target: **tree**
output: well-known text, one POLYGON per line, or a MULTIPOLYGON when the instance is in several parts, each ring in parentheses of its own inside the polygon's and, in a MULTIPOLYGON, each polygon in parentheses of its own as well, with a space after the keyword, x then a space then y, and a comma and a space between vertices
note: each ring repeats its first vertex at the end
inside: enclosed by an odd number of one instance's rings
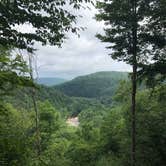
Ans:
POLYGON ((26 75, 28 71, 28 68, 25 61, 23 60, 22 56, 18 54, 12 55, 12 48, 2 47, 1 45, 0 50, 0 92, 1 96, 4 95, 9 94, 13 88, 21 85, 28 86, 33 86, 33 84, 30 80, 26 75))
POLYGON ((13 106, 9 104, 1 105, 0 103, 0 165, 5 166, 5 165, 14 166, 19 166, 23 165, 27 166, 33 155, 32 144, 33 139, 32 134, 33 125, 30 113, 28 111, 20 109, 21 110, 17 110, 12 107, 13 106))
POLYGON ((77 16, 70 11, 70 7, 73 9, 79 9, 82 2, 90 2, 90 0, 60 0, 35 0, 37 1, 29 0, 31 1, 23 0, 1 0, 0 3, 0 45, 6 46, 11 45, 17 48, 22 49, 26 49, 31 52, 33 51, 33 45, 35 41, 41 42, 44 45, 48 44, 60 46, 63 41, 66 37, 64 33, 70 31, 76 33, 78 29, 73 23, 76 23, 77 16), (22 25, 26 25, 26 24, 30 25, 33 29, 34 32, 22 32, 18 30, 18 26, 22 25))
POLYGON ((148 12, 147 10, 148 16, 149 17, 150 15, 150 19, 148 21, 147 27, 145 27, 145 33, 142 34, 144 38, 144 43, 150 42, 148 43, 151 45, 152 51, 150 52, 151 56, 151 61, 148 62, 150 63, 143 63, 139 64, 139 68, 141 69, 138 74, 141 79, 146 79, 148 85, 153 86, 158 85, 156 84, 161 83, 165 80, 166 76, 166 28, 165 24, 166 12, 165 13, 166 7, 166 1, 162 0, 151 0, 150 3, 150 7, 148 12))
POLYGON ((166 96, 166 87, 165 85, 163 86, 156 86, 153 90, 153 95, 150 90, 146 90, 139 93, 137 99, 138 99, 137 106, 138 111, 137 118, 137 145, 138 143, 137 154, 138 160, 137 165, 140 166, 147 165, 154 166, 159 165, 163 166, 166 165, 166 158, 165 160, 166 151, 164 147, 166 146, 166 133, 165 129, 166 121, 163 119, 166 119, 166 109, 165 111, 166 103, 165 104, 166 96), (162 98, 161 96, 162 93, 162 98))
POLYGON ((104 21, 106 26, 105 31, 105 35, 98 34, 97 36, 102 42, 106 42, 111 43, 107 48, 112 50, 110 54, 112 58, 121 61, 123 61, 131 65, 132 65, 132 83, 131 112, 132 116, 131 120, 132 126, 131 136, 132 134, 131 157, 131 162, 132 166, 135 166, 136 136, 135 124, 136 118, 135 114, 136 102, 136 91, 137 73, 139 64, 147 64, 150 59, 163 59, 163 50, 166 42, 164 31, 165 31, 164 20, 162 13, 164 14, 165 5, 164 7, 165 2, 162 0, 157 1, 155 0, 141 1, 143 0, 113 0, 109 1, 105 0, 103 2, 99 1, 97 3, 97 7, 99 10, 99 14, 96 15, 96 19, 100 21, 104 21))
POLYGON ((47 147, 50 142, 51 136, 60 129, 62 121, 60 115, 60 113, 47 101, 42 103, 40 101, 39 104, 39 111, 40 123, 39 123, 41 135, 42 135, 41 142, 42 146, 42 150, 44 151, 46 147, 47 147))

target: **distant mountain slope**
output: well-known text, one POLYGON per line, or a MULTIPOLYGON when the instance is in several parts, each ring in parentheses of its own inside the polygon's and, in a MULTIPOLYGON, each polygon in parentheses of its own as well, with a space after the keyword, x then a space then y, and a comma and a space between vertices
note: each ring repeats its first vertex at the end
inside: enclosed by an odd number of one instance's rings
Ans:
MULTIPOLYGON (((103 109, 104 105, 99 101, 95 99, 86 98, 74 97, 70 97, 57 90, 53 87, 49 87, 42 85, 38 85, 38 87, 35 92, 35 97, 38 104, 39 100, 41 102, 49 101, 57 110, 61 112, 65 115, 67 114, 70 116, 76 116, 82 111, 90 107, 100 108, 103 109)), ((33 108, 32 93, 32 89, 27 87, 20 87, 17 89, 15 89, 12 91, 10 96, 7 96, 3 97, 6 102, 9 103, 10 103, 16 107, 16 108, 21 109, 23 108, 27 110, 31 110, 33 108)))
POLYGON ((60 91, 69 96, 81 97, 96 98, 107 96, 112 96, 114 93, 118 85, 120 80, 123 80, 128 78, 128 73, 124 72, 117 72, 111 71, 108 71, 104 72, 99 72, 83 76, 78 77, 72 80, 62 84, 55 86, 55 90, 56 89, 60 91))
MULTIPOLYGON (((65 105, 68 105, 73 102, 72 98, 67 96, 64 94, 51 87, 48 87, 43 85, 39 85, 36 89, 35 91, 35 95, 36 101, 40 101, 43 102, 47 100, 54 106, 57 108, 62 108, 67 106, 65 105)), ((27 87, 21 87, 17 89, 16 88, 13 92, 12 90, 12 94, 13 95, 7 96, 6 101, 13 104, 16 107, 25 108, 27 109, 33 107, 32 94, 32 89, 27 87)))
POLYGON ((51 86, 60 84, 65 82, 68 81, 62 78, 52 77, 40 77, 42 78, 38 78, 37 83, 40 84, 48 86, 51 86))

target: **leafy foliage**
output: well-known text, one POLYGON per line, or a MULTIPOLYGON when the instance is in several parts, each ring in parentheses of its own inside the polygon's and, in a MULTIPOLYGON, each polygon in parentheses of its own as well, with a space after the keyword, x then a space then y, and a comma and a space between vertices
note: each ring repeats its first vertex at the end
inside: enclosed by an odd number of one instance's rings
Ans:
MULTIPOLYGON (((82 166, 100 166, 105 165, 122 166, 120 165, 128 166, 130 162, 130 124, 129 126, 131 117, 129 113, 130 107, 129 88, 129 83, 124 81, 120 86, 114 97, 114 103, 111 108, 103 105, 87 105, 85 108, 86 103, 84 103, 82 110, 79 114, 79 119, 80 125, 77 127, 71 127, 66 124, 66 117, 59 109, 63 107, 56 107, 47 101, 38 102, 41 149, 40 158, 36 158, 35 147, 35 134, 34 113, 31 109, 27 110, 19 108, 15 109, 10 105, 8 104, 1 103, 0 126, 0 132, 3 137, 0 137, 1 161, 10 165, 25 165, 29 166, 34 165, 58 165, 71 166, 76 164, 82 166)), ((165 102, 166 96, 165 85, 156 87, 155 89, 141 89, 137 95, 137 147, 137 151, 136 155, 138 159, 136 164, 137 166, 158 165, 165 165, 165 148, 166 144, 165 140, 166 136, 165 129, 165 102)))
MULTIPOLYGON (((25 49, 31 53, 33 50, 33 45, 36 40, 44 44, 61 45, 67 31, 77 32, 77 28, 73 24, 76 20, 76 16, 65 6, 68 4, 75 9, 79 9, 83 0, 48 0, 50 1, 0 0, 0 7, 0 92, 1 96, 0 105, 0 165, 17 166, 83 166, 127 166, 131 164, 130 159, 130 133, 131 129, 130 125, 132 117, 130 113, 130 97, 131 85, 127 79, 127 73, 109 72, 104 72, 92 74, 84 77, 79 77, 68 83, 54 87, 37 86, 36 93, 37 105, 39 116, 38 118, 32 108, 31 87, 22 88, 19 86, 35 86, 26 75, 28 71, 27 65, 20 55, 14 55, 12 51, 15 48, 25 49), (34 33, 24 33, 16 30, 18 25, 24 25, 28 23, 34 28, 34 33), (80 125, 77 127, 73 127, 66 124, 67 117, 78 116, 80 125), (41 148, 40 153, 36 153, 36 138, 37 136, 35 120, 39 120, 39 128, 38 137, 41 148), (14 89, 12 97, 5 96, 14 89), (66 96, 62 92, 63 92, 73 97, 66 96), (121 79, 125 79, 124 81, 120 82, 121 79)), ((112 42, 109 48, 113 49, 112 58, 125 61, 133 65, 135 59, 143 69, 139 74, 144 76, 149 75, 151 81, 157 81, 157 85, 154 89, 140 88, 136 96, 137 105, 136 106, 137 113, 136 134, 136 161, 135 166, 166 166, 166 157, 166 134, 165 130, 166 122, 166 109, 165 62, 165 0, 151 0, 145 1, 139 0, 135 1, 137 6, 135 16, 127 0, 118 0, 106 1, 96 3, 100 11, 96 19, 104 20, 109 27, 105 29, 106 35, 97 35, 103 42, 112 42), (133 28, 133 19, 137 22, 138 40, 137 47, 133 50, 132 40, 134 40, 133 28), (154 63, 149 65, 147 61, 149 54, 154 63), (138 55, 134 60, 132 56, 134 50, 138 52, 138 55), (162 80, 162 84, 158 83, 162 80)), ((85 0, 84 2, 89 2, 89 0, 85 0)))
MULTIPOLYGON (((17 0, 10 1, 6 0, 0 0, 0 30, 1 32, 0 45, 7 46, 13 46, 20 49, 26 49, 31 52, 33 51, 33 45, 35 41, 41 42, 43 45, 47 44, 56 45, 60 46, 63 41, 66 37, 64 33, 70 31, 76 34, 78 27, 73 25, 76 21, 77 16, 67 8, 67 4, 71 9, 79 9, 81 6, 82 0, 74 1, 76 0, 50 0, 46 1, 40 0, 35 1, 17 0), (20 25, 27 26, 25 25, 29 24, 33 30, 32 32, 24 32, 17 30, 20 25)), ((89 0, 85 0, 84 2, 90 2, 89 0)))
POLYGON ((0 113, 0 142, 0 156, 1 160, 0 161, 1 165, 19 166, 23 165, 27 165, 27 164, 31 158, 34 152, 32 151, 33 143, 33 137, 32 133, 33 125, 33 120, 28 112, 24 110, 19 110, 19 111, 15 109, 10 105, 8 104, 4 105, 3 106, 1 102, 0 113))
POLYGON ((165 45, 165 29, 164 22, 165 13, 163 12, 165 9, 165 2, 162 0, 157 1, 151 0, 145 2, 140 0, 136 0, 136 7, 137 9, 136 14, 136 18, 133 13, 132 6, 132 2, 125 0, 124 1, 120 0, 115 0, 111 1, 106 1, 102 2, 98 1, 97 6, 100 13, 96 15, 96 19, 100 21, 104 21, 107 28, 105 28, 105 35, 98 34, 97 37, 102 41, 111 43, 108 49, 112 49, 114 52, 110 55, 115 59, 122 60, 127 62, 131 64, 133 59, 131 58, 133 51, 133 33, 132 35, 134 19, 136 19, 137 24, 137 41, 138 39, 137 48, 137 61, 142 63, 146 63, 147 59, 151 58, 155 60, 163 59, 165 57, 164 53, 165 45))
POLYGON ((28 68, 26 63, 23 59, 21 55, 17 54, 16 55, 12 55, 12 50, 13 49, 0 46, 0 93, 2 94, 0 95, 9 93, 9 91, 11 91, 15 87, 24 85, 25 86, 34 86, 34 85, 30 79, 29 77, 25 76, 28 72, 28 68))

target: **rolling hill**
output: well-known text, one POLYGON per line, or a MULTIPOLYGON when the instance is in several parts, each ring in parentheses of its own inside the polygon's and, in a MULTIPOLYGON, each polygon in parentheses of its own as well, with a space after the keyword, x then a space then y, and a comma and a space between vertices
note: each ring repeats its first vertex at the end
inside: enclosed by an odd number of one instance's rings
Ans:
MULTIPOLYGON (((64 111, 64 110, 73 116, 90 107, 93 108, 99 108, 103 109, 106 106, 112 104, 112 97, 114 94, 117 88, 120 81, 121 80, 127 79, 128 77, 127 78, 128 73, 122 72, 97 72, 99 73, 95 73, 83 76, 78 77, 72 80, 59 85, 49 87, 47 86, 41 85, 40 84, 36 90, 36 100, 41 102, 48 101, 56 108, 60 111, 64 111)), ((32 105, 31 88, 21 88, 14 91, 12 96, 7 98, 6 101, 13 104, 16 107, 29 109, 34 106, 32 105)))
POLYGON ((39 78, 38 79, 36 82, 39 84, 46 85, 47 86, 51 86, 61 84, 67 81, 68 80, 62 79, 64 78, 52 77, 43 77, 39 78))
MULTIPOLYGON (((37 102, 43 102, 47 101, 59 111, 62 113, 68 114, 70 116, 77 116, 81 111, 86 109, 90 107, 100 108, 103 107, 103 104, 99 101, 95 99, 91 98, 76 97, 72 97, 68 96, 57 90, 53 87, 50 87, 42 85, 38 85, 35 91, 35 98, 37 102)), ((17 109, 21 109, 23 108, 27 110, 31 110, 34 106, 33 107, 32 94, 32 89, 29 87, 20 87, 12 91, 10 96, 5 96, 4 98, 6 102, 11 104, 17 108, 17 109)))
POLYGON ((77 77, 76 78, 72 80, 56 86, 54 86, 54 88, 60 91, 69 96, 80 97, 94 98, 98 98, 108 96, 112 96, 115 92, 118 85, 120 81, 128 78, 128 73, 126 72, 105 71, 104 71, 103 72, 99 72, 83 76, 77 77))

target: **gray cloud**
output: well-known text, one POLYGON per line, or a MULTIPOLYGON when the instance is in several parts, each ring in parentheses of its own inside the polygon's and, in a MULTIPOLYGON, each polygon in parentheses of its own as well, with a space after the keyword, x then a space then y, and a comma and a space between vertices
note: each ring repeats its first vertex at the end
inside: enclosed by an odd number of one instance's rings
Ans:
POLYGON ((102 43, 95 37, 96 33, 101 33, 104 26, 104 24, 100 22, 96 22, 93 18, 96 12, 94 8, 91 10, 87 10, 89 9, 83 10, 83 9, 79 12, 84 18, 79 18, 78 23, 79 26, 88 27, 85 31, 80 32, 80 38, 73 34, 68 34, 69 39, 64 42, 61 49, 54 46, 43 46, 36 44, 37 51, 36 54, 38 58, 37 65, 38 63, 38 71, 40 77, 61 77, 65 78, 70 79, 77 76, 91 73, 99 71, 128 71, 132 68, 125 63, 113 61, 108 55, 109 50, 105 50, 106 44, 102 43))

